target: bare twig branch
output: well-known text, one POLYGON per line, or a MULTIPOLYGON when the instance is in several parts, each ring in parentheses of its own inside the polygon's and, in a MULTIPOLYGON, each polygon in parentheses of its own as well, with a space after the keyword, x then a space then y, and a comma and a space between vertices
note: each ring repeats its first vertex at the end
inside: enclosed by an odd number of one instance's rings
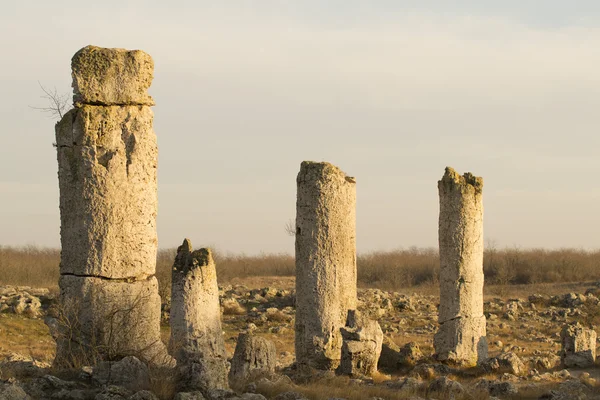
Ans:
POLYGON ((72 104, 70 103, 71 97, 69 93, 60 93, 59 94, 55 86, 52 90, 45 87, 38 81, 40 87, 44 94, 40 97, 47 101, 48 105, 43 107, 28 106, 32 109, 38 110, 43 112, 49 114, 50 117, 60 119, 72 108, 72 104))
POLYGON ((290 236, 295 236, 296 234, 296 226, 295 221, 294 221, 291 219, 287 221, 284 228, 286 233, 290 236))

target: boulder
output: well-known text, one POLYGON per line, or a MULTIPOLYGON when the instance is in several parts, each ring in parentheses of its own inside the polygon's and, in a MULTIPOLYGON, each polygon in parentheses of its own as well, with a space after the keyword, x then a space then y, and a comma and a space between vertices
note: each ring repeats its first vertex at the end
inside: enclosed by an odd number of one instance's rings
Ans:
POLYGON ((117 362, 105 361, 101 362, 94 368, 92 376, 93 380, 103 385, 115 385, 137 390, 146 389, 150 386, 150 376, 148 366, 134 356, 128 356, 117 362))
POLYGON ((247 379, 251 373, 259 373, 263 372, 270 373, 274 372, 276 367, 277 359, 276 349, 274 343, 262 337, 256 336, 246 333, 241 333, 238 337, 234 355, 231 361, 231 369, 229 375, 229 379, 233 381, 241 381, 247 379))
POLYGON ((516 354, 512 352, 503 353, 496 357, 490 358, 486 360, 481 364, 481 368, 487 373, 509 373, 515 375, 523 375, 526 371, 526 367, 525 365, 516 354))
POLYGON ((349 310, 346 326, 341 329, 343 340, 341 360, 339 373, 359 377, 373 375, 377 370, 377 366, 382 347, 383 339, 383 333, 377 321, 370 319, 356 310, 349 310))
POLYGON ((592 329, 588 329, 577 323, 564 326, 561 332, 561 342, 562 346, 561 357, 562 364, 566 367, 590 367, 595 364, 596 354, 596 345, 597 333, 592 329))

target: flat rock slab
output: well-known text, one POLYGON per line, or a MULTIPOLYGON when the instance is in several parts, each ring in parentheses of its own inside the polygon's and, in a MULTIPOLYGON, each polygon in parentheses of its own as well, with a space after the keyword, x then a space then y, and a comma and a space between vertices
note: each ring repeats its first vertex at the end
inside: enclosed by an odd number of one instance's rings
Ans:
POLYGON ((86 46, 77 52, 72 59, 72 72, 74 95, 73 99, 75 104, 114 105, 154 105, 154 100, 148 95, 147 91, 151 84, 153 79, 154 62, 150 55, 140 50, 129 50, 114 48, 103 48, 92 46, 86 46))

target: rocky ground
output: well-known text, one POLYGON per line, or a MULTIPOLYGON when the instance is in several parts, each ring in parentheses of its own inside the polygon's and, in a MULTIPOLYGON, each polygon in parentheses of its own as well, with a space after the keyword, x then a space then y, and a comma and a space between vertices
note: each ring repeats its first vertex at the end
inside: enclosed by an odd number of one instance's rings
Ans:
MULTIPOLYGON (((175 395, 174 383, 170 371, 148 368, 134 358, 118 364, 105 364, 94 368, 84 367, 76 371, 56 371, 51 366, 55 346, 43 319, 56 300, 56 294, 49 290, 23 287, 0 287, 0 399, 170 399, 232 398, 253 399, 403 399, 407 398, 456 399, 571 399, 600 398, 600 369, 563 369, 560 357, 560 331, 565 324, 576 320, 586 327, 600 323, 600 284, 579 285, 579 293, 548 294, 549 290, 520 297, 487 295, 485 300, 490 358, 478 368, 464 369, 436 363, 432 356, 433 335, 437 329, 437 297, 426 293, 404 294, 373 289, 359 290, 360 310, 379 321, 386 337, 377 375, 369 380, 337 376, 333 373, 316 373, 309 376, 294 369, 294 291, 287 281, 278 287, 251 288, 240 284, 222 287, 220 291, 227 351, 232 356, 239 332, 249 332, 273 341, 277 350, 277 372, 234 383, 237 392, 191 393, 175 395), (119 373, 105 373, 116 368, 119 373)), ((163 304, 164 339, 168 338, 169 302, 163 304)))

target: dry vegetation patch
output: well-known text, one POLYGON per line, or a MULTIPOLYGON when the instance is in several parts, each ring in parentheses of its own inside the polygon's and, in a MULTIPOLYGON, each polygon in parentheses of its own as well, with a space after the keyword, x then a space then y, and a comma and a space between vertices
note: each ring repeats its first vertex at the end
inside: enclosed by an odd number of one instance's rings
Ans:
MULTIPOLYGON (((502 287, 509 285, 525 285, 549 283, 562 283, 600 280, 600 250, 588 251, 577 249, 560 249, 556 250, 507 248, 502 250, 490 247, 484 252, 484 268, 486 284, 502 294, 502 287)), ((360 253, 357 258, 359 287, 400 291, 409 288, 426 288, 437 287, 439 268, 438 252, 435 248, 413 248, 382 252, 360 253)), ((58 282, 60 250, 31 246, 17 247, 0 246, 0 284, 25 285, 41 287, 55 287, 58 282)), ((258 281, 268 278, 274 280, 278 277, 293 277, 295 273, 294 256, 287 254, 265 254, 259 255, 229 254, 214 252, 219 284, 252 283, 251 287, 258 287, 258 281)), ((170 290, 171 269, 175 255, 175 249, 161 249, 157 258, 157 274, 160 284, 161 295, 167 295, 170 290)), ((280 288, 288 282, 283 278, 281 284, 272 285, 280 288)))

